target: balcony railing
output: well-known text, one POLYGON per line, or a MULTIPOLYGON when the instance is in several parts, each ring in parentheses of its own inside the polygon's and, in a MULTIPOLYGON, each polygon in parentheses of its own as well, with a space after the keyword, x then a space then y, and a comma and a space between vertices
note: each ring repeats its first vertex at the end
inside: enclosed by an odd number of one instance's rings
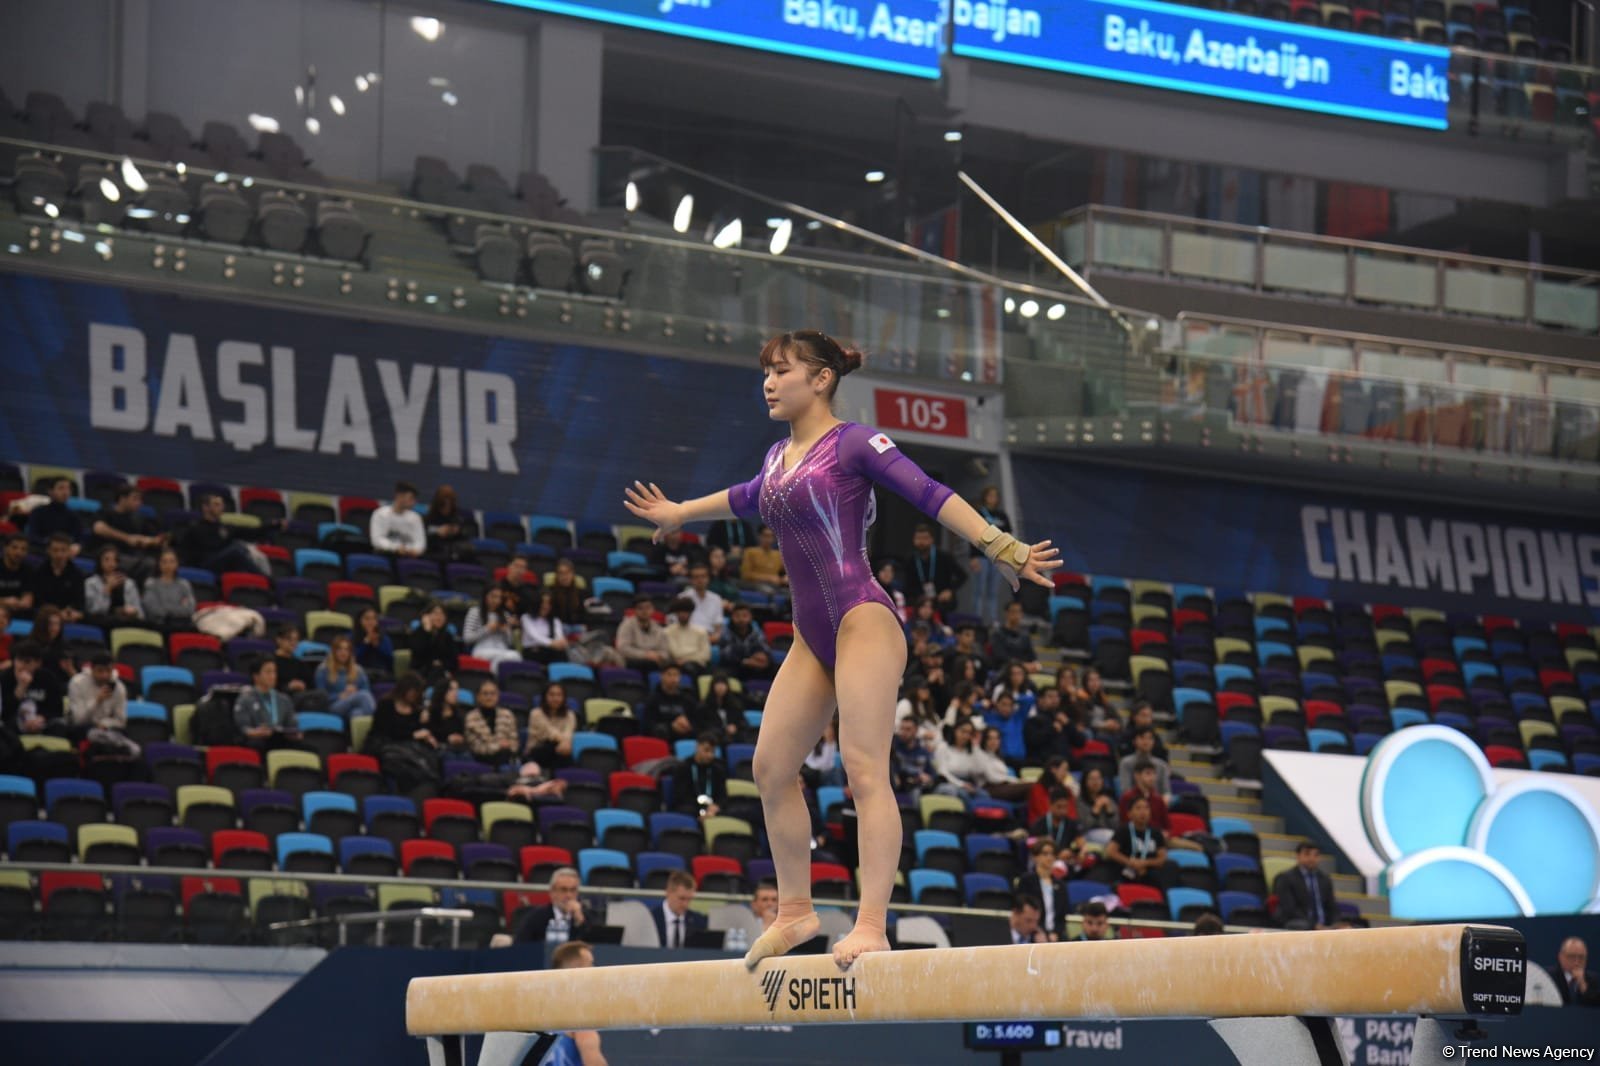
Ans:
POLYGON ((1303 296, 1381 308, 1462 315, 1591 334, 1600 332, 1600 274, 1527 263, 1299 233, 1118 208, 1091 206, 1073 211, 1041 232, 1070 264, 1089 273, 1108 270, 1227 285, 1283 296, 1303 296))

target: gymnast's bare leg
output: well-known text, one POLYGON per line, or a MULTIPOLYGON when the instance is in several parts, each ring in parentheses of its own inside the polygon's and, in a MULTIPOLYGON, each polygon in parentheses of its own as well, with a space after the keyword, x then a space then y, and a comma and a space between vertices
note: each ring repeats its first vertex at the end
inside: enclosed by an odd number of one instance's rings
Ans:
POLYGON ((886 914, 901 854, 902 822, 890 779, 890 750, 899 685, 906 665, 907 645, 896 617, 885 605, 870 601, 852 608, 841 621, 834 680, 840 711, 840 750, 859 823, 859 903, 855 927, 834 946, 833 956, 840 967, 847 968, 861 953, 888 950, 886 914))
POLYGON ((765 957, 784 954, 817 935, 819 927, 810 892, 811 822, 799 777, 800 768, 830 721, 837 703, 833 681, 797 631, 794 642, 780 667, 766 701, 753 764, 753 776, 760 794, 779 891, 779 909, 774 924, 753 943, 743 961, 751 970, 765 957))

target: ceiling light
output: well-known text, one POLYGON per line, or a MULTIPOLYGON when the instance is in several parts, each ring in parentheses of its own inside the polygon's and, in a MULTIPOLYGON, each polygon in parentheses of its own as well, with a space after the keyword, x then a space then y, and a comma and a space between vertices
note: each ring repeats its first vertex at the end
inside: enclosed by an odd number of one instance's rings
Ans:
POLYGON ((944 140, 948 143, 960 143, 963 139, 963 133, 959 130, 948 130, 943 134, 944 140))
POLYGON ((873 184, 884 182, 886 176, 885 172, 878 170, 869 170, 864 176, 865 182, 873 184))
POLYGON ((305 120, 305 126, 308 132, 314 136, 320 134, 320 121, 314 116, 307 116, 305 120))
POLYGON ((420 37, 429 42, 436 41, 442 34, 444 26, 437 18, 422 16, 413 16, 410 20, 411 29, 420 37))
POLYGON ((125 157, 121 164, 121 175, 124 183, 132 192, 141 193, 147 191, 148 187, 147 183, 131 158, 125 157))
POLYGON ((359 92, 366 92, 370 87, 369 79, 363 75, 357 75, 354 80, 355 86, 359 92))
POLYGON ((113 203, 119 202, 121 197, 120 189, 117 186, 109 177, 102 177, 99 182, 99 190, 106 200, 113 203))
POLYGON ((305 91, 303 85, 296 85, 294 91, 297 106, 303 106, 305 99, 305 91))
POLYGON ((60 212, 58 207, 54 203, 46 202, 43 208, 44 213, 49 217, 53 219, 59 217, 60 212))
POLYGON ((1060 320, 1065 314, 1067 309, 1064 303, 1057 303, 1050 306, 1046 313, 1049 320, 1054 321, 1060 320))
POLYGON ((1003 305, 1005 313, 1013 313, 1016 308, 1016 302, 1013 297, 1007 296, 1003 305))
POLYGON ((451 84, 449 78, 442 76, 433 76, 428 79, 428 83, 430 87, 443 89, 448 88, 451 84))
POLYGON ((62 235, 64 239, 76 243, 85 243, 86 239, 85 235, 79 231, 69 229, 64 231, 62 235))
POLYGON ((780 220, 773 233, 770 245, 770 253, 774 256, 782 255, 788 246, 792 235, 793 227, 792 220, 785 218, 780 220))
POLYGON ((329 104, 331 109, 336 115, 341 116, 345 115, 346 111, 345 105, 340 96, 332 93, 329 98, 329 104))
POLYGON ((175 165, 176 173, 180 176, 186 175, 187 170, 187 165, 182 161, 178 161, 175 165))
POLYGON ((248 117, 248 122, 251 127, 258 132, 266 132, 275 133, 279 132, 279 123, 272 117, 255 113, 251 113, 248 117))
POLYGON ((694 202, 693 195, 685 194, 680 201, 674 214, 673 225, 674 230, 680 234, 687 233, 691 225, 694 202))
POLYGON ((807 222, 806 229, 813 231, 819 230, 823 227, 821 221, 817 220, 812 220, 807 222))
POLYGON ((1019 312, 1023 317, 1028 318, 1036 316, 1040 309, 1039 302, 1029 299, 1022 302, 1019 307, 1019 312))
POLYGON ((716 248, 723 249, 731 248, 741 244, 743 239, 742 224, 741 219, 735 218, 721 229, 713 239, 713 244, 716 248))
POLYGON ((456 106, 459 101, 458 96, 451 91, 447 90, 441 94, 441 98, 446 105, 452 107, 456 106))
POLYGON ((626 211, 631 212, 637 210, 640 198, 638 186, 635 182, 630 180, 625 186, 624 199, 624 206, 626 211))

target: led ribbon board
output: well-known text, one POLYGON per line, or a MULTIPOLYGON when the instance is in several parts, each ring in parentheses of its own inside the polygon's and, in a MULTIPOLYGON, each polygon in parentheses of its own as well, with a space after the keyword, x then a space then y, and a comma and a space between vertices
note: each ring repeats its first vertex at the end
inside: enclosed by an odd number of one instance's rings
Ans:
POLYGON ((493 0, 534 10, 754 49, 932 79, 938 78, 943 4, 940 0, 595 0, 581 3, 558 0, 493 0))
POLYGON ((954 52, 959 55, 1153 87, 1394 124, 1441 130, 1448 127, 1448 48, 1142 0, 1038 0, 985 3, 951 0, 955 24, 954 52))

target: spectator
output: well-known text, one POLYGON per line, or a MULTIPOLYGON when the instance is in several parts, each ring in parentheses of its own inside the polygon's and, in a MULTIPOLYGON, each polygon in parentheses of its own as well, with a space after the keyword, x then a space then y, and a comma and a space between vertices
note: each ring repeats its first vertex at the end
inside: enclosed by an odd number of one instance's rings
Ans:
POLYGON ((1055 688, 1061 692, 1063 704, 1074 712, 1083 707, 1087 698, 1087 692, 1082 688, 1077 668, 1069 663, 1061 666, 1057 671, 1055 688))
MULTIPOLYGON (((709 577, 708 590, 716 594, 724 604, 730 603, 737 598, 739 590, 737 575, 738 571, 735 565, 730 564, 728 554, 718 547, 711 547, 708 552, 707 566, 709 577)), ((693 568, 691 568, 691 584, 693 579, 693 568)))
POLYGON ((724 553, 724 557, 737 563, 747 547, 756 543, 756 538, 748 523, 736 517, 713 522, 707 532, 704 543, 708 553, 719 550, 724 553))
POLYGON ((706 817, 716 816, 727 803, 727 772, 718 756, 718 739, 715 733, 706 733, 698 737, 695 752, 692 758, 679 764, 674 772, 672 793, 675 807, 679 812, 706 817))
POLYGON ((1190 935, 1195 936, 1220 935, 1225 934, 1225 928, 1221 918, 1212 912, 1207 911, 1199 915, 1194 924, 1190 935))
POLYGON ((389 675, 393 669, 393 643, 382 625, 381 617, 376 608, 368 607, 362 610, 357 619, 355 634, 355 645, 356 661, 367 671, 377 670, 389 675))
POLYGON ((448 675, 432 685, 427 708, 423 717, 423 724, 433 736, 441 753, 454 754, 464 754, 468 751, 465 730, 465 713, 460 706, 460 690, 458 681, 454 676, 448 675))
POLYGON ((1144 799, 1149 807, 1151 824, 1164 833, 1170 829, 1168 806, 1157 787, 1157 775, 1155 762, 1146 756, 1135 755, 1133 765, 1133 788, 1121 794, 1119 809, 1123 821, 1129 818, 1132 803, 1137 799, 1144 799))
POLYGON ((647 672, 660 668, 672 660, 664 627, 656 624, 652 599, 646 596, 638 596, 635 601, 634 609, 620 624, 616 637, 616 648, 631 668, 647 672))
POLYGON ((53 678, 60 688, 64 691, 74 673, 71 655, 67 649, 64 630, 65 624, 63 612, 55 607, 49 605, 38 608, 28 639, 40 647, 42 655, 41 671, 53 678))
POLYGON ((556 611, 556 599, 551 589, 540 590, 533 611, 522 616, 523 654, 524 659, 548 663, 552 662, 567 661, 570 647, 565 626, 556 611))
POLYGON ((898 568, 899 564, 892 558, 885 558, 877 563, 874 571, 876 579, 889 596, 899 617, 904 618, 907 605, 907 599, 898 568))
POLYGON ((466 714, 465 727, 468 746, 474 757, 496 766, 516 761, 518 757, 518 729, 515 716, 509 708, 500 705, 498 684, 491 680, 482 682, 477 690, 474 707, 466 714))
POLYGON ((682 684, 683 676, 681 669, 671 662, 660 670, 656 688, 644 703, 644 720, 647 727, 657 736, 670 742, 695 737, 701 732, 693 727, 698 714, 697 695, 682 684))
POLYGON ((1013 945, 1049 943, 1049 937, 1040 924, 1043 904, 1039 898, 1020 894, 1015 899, 1012 906, 1009 920, 1010 928, 1010 938, 1008 942, 1013 945))
POLYGON ((965 679, 977 681, 982 679, 977 677, 963 678, 961 670, 963 661, 975 663, 975 672, 987 670, 988 665, 983 652, 976 639, 977 631, 972 625, 964 623, 956 627, 956 639, 954 645, 946 651, 945 656, 947 671, 958 680, 965 679))
POLYGON ((1078 803, 1078 819, 1081 826, 1086 832, 1095 829, 1115 829, 1120 819, 1120 810, 1118 801, 1106 786, 1103 771, 1098 767, 1090 767, 1084 771, 1078 803))
POLYGON ((690 603, 692 610, 691 621, 706 633, 710 641, 720 640, 725 621, 726 605, 722 596, 711 589, 711 569, 707 562, 694 562, 689 568, 689 586, 682 594, 690 603))
POLYGON ((1280 924, 1289 929, 1328 929, 1339 916, 1332 879, 1320 869, 1320 848, 1310 841, 1301 841, 1296 849, 1296 865, 1276 876, 1271 890, 1278 900, 1276 916, 1280 924))
POLYGON ((85 613, 97 624, 110 628, 142 619, 143 614, 138 587, 120 568, 119 551, 115 546, 105 546, 98 552, 96 572, 85 580, 84 589, 85 613))
POLYGON ((1103 681, 1098 670, 1091 668, 1086 673, 1080 703, 1089 716, 1088 720, 1090 728, 1097 732, 1116 733, 1121 730, 1122 724, 1116 713, 1104 688, 1103 681))
POLYGON ((0 674, 0 725, 7 730, 24 734, 35 734, 45 732, 60 733, 64 724, 64 688, 54 674, 43 669, 44 651, 38 644, 30 639, 14 644, 11 667, 0 674))
POLYGON ((156 566, 156 573, 145 580, 141 604, 146 621, 168 630, 192 630, 196 604, 196 599, 191 583, 179 573, 179 556, 175 549, 167 547, 160 551, 156 566))
POLYGON ((910 619, 904 627, 910 637, 919 622, 927 627, 927 641, 943 650, 953 646, 955 642, 954 631, 943 622, 938 613, 935 601, 932 597, 920 597, 910 619))
POLYGON ((838 719, 836 711, 815 744, 811 753, 804 758, 800 771, 800 775, 806 786, 814 791, 820 787, 833 786, 844 786, 846 782, 837 738, 838 730, 838 719))
POLYGON ((690 935, 706 931, 707 917, 691 909, 696 890, 694 877, 682 870, 674 870, 669 874, 661 903, 651 909, 663 947, 673 949, 688 948, 690 935))
POLYGON ((710 642, 706 630, 693 622, 694 603, 687 598, 678 598, 669 605, 670 618, 664 629, 671 661, 687 670, 690 674, 696 674, 709 664, 711 653, 710 642))
POLYGON ((1119 764, 1118 775, 1118 786, 1120 791, 1127 793, 1135 788, 1135 769, 1141 759, 1155 767, 1156 775, 1153 791, 1162 796, 1164 801, 1170 794, 1170 770, 1167 762, 1153 754, 1157 737, 1152 725, 1133 726, 1130 738, 1131 753, 1123 757, 1119 764))
POLYGON ((523 661, 517 646, 518 628, 516 618, 505 610, 505 591, 501 586, 492 584, 485 588, 480 601, 468 609, 463 625, 463 639, 472 656, 487 661, 492 665, 505 661, 523 661))
POLYGON ((433 601, 426 607, 408 635, 407 643, 412 653, 410 667, 422 675, 427 683, 434 684, 456 668, 460 652, 460 646, 451 627, 447 623, 446 613, 441 602, 433 601))
POLYGON ((375 712, 376 706, 367 674, 357 661, 353 639, 347 634, 340 634, 332 639, 327 657, 317 668, 313 677, 313 685, 327 697, 330 711, 347 719, 370 716, 375 712))
POLYGON ((896 706, 896 721, 910 720, 913 724, 913 735, 916 727, 924 722, 940 722, 942 716, 934 700, 931 687, 927 678, 918 672, 909 676, 902 686, 901 697, 896 706))
POLYGON ((962 719, 955 722, 953 743, 941 749, 935 760, 935 768, 941 780, 938 792, 969 799, 996 798, 1010 802, 1024 800, 1030 785, 1013 779, 999 757, 987 755, 975 741, 975 729, 970 720, 962 719))
POLYGON ((1050 811, 1053 793, 1057 788, 1066 790, 1071 801, 1067 815, 1077 820, 1077 784, 1070 772, 1068 760, 1064 756, 1052 755, 1044 763, 1043 773, 1034 783, 1028 799, 1027 820, 1031 823, 1042 817, 1050 811))
POLYGON ((688 580, 690 566, 696 562, 704 563, 706 557, 699 545, 689 542, 681 530, 674 530, 665 534, 654 544, 649 558, 652 565, 666 570, 669 579, 682 584, 688 580))
POLYGON ((1079 907, 1081 931, 1073 941, 1098 941, 1108 939, 1109 927, 1108 913, 1105 904, 1097 900, 1088 900, 1079 907))
POLYGON ((296 746, 300 736, 295 711, 291 700, 279 690, 278 665, 272 657, 260 656, 250 663, 250 684, 239 696, 234 705, 234 719, 248 746, 261 750, 296 746))
POLYGON ((770 927, 777 915, 778 903, 778 888, 775 880, 763 879, 756 884, 750 908, 757 919, 763 932, 770 927))
POLYGON ((1041 925, 1051 942, 1066 940, 1066 919, 1070 906, 1067 888, 1056 876, 1058 853, 1055 843, 1047 837, 1040 837, 1029 846, 1032 867, 1018 878, 1015 888, 1019 898, 1028 897, 1041 901, 1041 925))
POLYGON ((754 586, 762 591, 773 592, 787 585, 788 581, 776 543, 776 533, 763 524, 758 530, 756 546, 747 548, 743 553, 740 563, 740 580, 742 584, 754 586))
POLYGON ((584 902, 579 899, 580 876, 577 870, 570 867, 561 867, 551 872, 548 889, 549 903, 529 908, 519 920, 513 939, 517 943, 541 943, 545 941, 549 927, 553 922, 561 928, 562 933, 575 939, 593 935, 592 929, 600 923, 599 916, 590 912, 584 902))
POLYGON ((541 767, 536 762, 530 761, 519 766, 514 782, 507 787, 506 800, 519 801, 531 804, 541 800, 559 802, 564 796, 568 784, 564 779, 546 777, 541 767))
POLYGON ((131 754, 137 754, 137 746, 125 737, 127 698, 125 686, 115 673, 113 661, 108 651, 98 651, 91 655, 84 669, 73 677, 67 689, 67 735, 75 741, 87 738, 92 742, 124 749, 132 748, 131 754))
POLYGON ((1083 747, 1087 739, 1073 722, 1069 710, 1063 705, 1059 689, 1054 686, 1039 691, 1034 715, 1024 722, 1024 741, 1028 759, 1047 762, 1052 759, 1069 760, 1072 752, 1083 747))
POLYGON ((1075 865, 1082 864, 1084 837, 1081 828, 1072 815, 1074 797, 1068 789, 1059 786, 1051 791, 1049 812, 1029 825, 1028 833, 1031 837, 1050 841, 1061 858, 1075 865))
POLYGON ((0 554, 0 606, 4 606, 13 616, 19 616, 31 611, 34 605, 33 586, 33 569, 25 563, 29 548, 27 539, 22 534, 10 534, 5 539, 4 547, 0 554))
MULTIPOLYGON (((987 625, 995 619, 996 602, 1002 594, 1002 589, 1006 582, 987 561, 981 549, 974 545, 969 552, 969 568, 974 577, 974 590, 973 609, 987 625)), ((1005 533, 1014 533, 1008 514, 1001 508, 999 488, 991 485, 984 488, 980 493, 975 507, 986 520, 1005 533)), ((1030 660, 1032 656, 1006 656, 1030 660)))
POLYGON ((426 683, 419 673, 409 672, 397 679, 394 688, 377 703, 365 750, 367 754, 380 755, 385 745, 414 743, 425 744, 430 750, 436 745, 431 733, 422 723, 422 702, 426 683))
POLYGON ((984 715, 985 724, 1000 737, 999 755, 1011 765, 1019 765, 1028 757, 1024 733, 1025 713, 1018 708, 1010 692, 1002 690, 991 702, 990 708, 984 715))
POLYGON ((47 545, 56 534, 65 536, 74 556, 78 550, 78 540, 82 531, 78 515, 68 507, 68 501, 72 496, 73 483, 68 477, 57 477, 50 483, 47 502, 35 507, 29 512, 27 524, 28 537, 36 545, 47 545))
MULTIPOLYGON (((1043 669, 1032 642, 1024 626, 1023 609, 1021 601, 1013 600, 1004 608, 1003 621, 990 632, 990 653, 993 658, 1000 661, 1008 661, 1021 666, 1023 679, 1027 681, 1027 674, 1043 669)), ((983 558, 980 550, 978 558, 983 558)))
POLYGON ((741 679, 746 680, 769 677, 772 672, 771 653, 761 628, 753 624, 751 608, 746 603, 735 603, 732 609, 730 622, 720 644, 722 665, 731 666, 741 679))
POLYGON ((721 734, 730 742, 736 741, 745 731, 744 715, 745 701, 733 690, 727 674, 719 670, 712 674, 705 698, 701 702, 695 719, 696 733, 713 732, 721 734))
POLYGON ((922 793, 933 789, 938 782, 933 772, 931 756, 918 738, 919 721, 910 715, 897 720, 895 737, 891 744, 892 785, 895 792, 909 794, 913 803, 918 801, 922 793))
POLYGON ((519 618, 530 611, 535 605, 540 586, 536 575, 531 572, 527 559, 520 554, 511 558, 498 582, 505 595, 503 609, 514 618, 519 618))
POLYGON ((524 756, 547 768, 565 767, 572 763, 572 740, 577 728, 577 717, 568 704, 565 689, 559 682, 552 682, 546 687, 539 705, 529 715, 524 756))
MULTIPOLYGON (((594 1030, 564 1031, 542 1061, 565 1066, 607 1066, 599 1033, 594 1030)), ((589 944, 582 940, 569 940, 558 945, 550 956, 551 969, 593 968, 594 956, 589 944)))
MULTIPOLYGON (((428 507, 426 519, 422 520, 414 511, 416 495, 414 488, 403 513, 408 513, 404 521, 408 541, 415 533, 417 524, 422 525, 425 549, 427 554, 445 563, 457 561, 471 555, 470 548, 471 532, 462 514, 456 491, 446 483, 437 488, 428 507), (419 520, 415 525, 411 521, 412 516, 419 520)), ((392 509, 399 512, 399 500, 402 484, 397 486, 396 499, 392 509)), ((371 539, 376 547, 378 543, 375 524, 371 539)))
POLYGON ((1124 880, 1165 889, 1167 880, 1166 863, 1167 858, 1166 837, 1162 830, 1152 824, 1150 802, 1144 795, 1137 795, 1129 803, 1127 820, 1119 826, 1106 846, 1103 858, 1115 869, 1120 868, 1124 880))
POLYGON ((919 666, 908 670, 908 672, 918 672, 926 680, 931 700, 940 720, 944 719, 948 712, 953 698, 953 688, 947 681, 948 675, 946 671, 942 652, 936 647, 931 646, 922 650, 919 666))
POLYGON ((186 565, 208 570, 219 575, 226 572, 270 573, 268 568, 259 566, 245 543, 234 538, 230 530, 221 521, 225 502, 219 494, 205 494, 200 501, 200 517, 186 529, 179 540, 180 554, 186 565))
POLYGON ((293 699, 308 691, 313 681, 313 671, 310 665, 299 658, 297 652, 301 637, 299 627, 293 623, 286 623, 279 626, 274 634, 275 687, 280 692, 288 695, 293 699))
POLYGON ((33 599, 35 608, 50 605, 61 609, 65 621, 76 622, 83 618, 86 605, 84 576, 73 562, 76 547, 67 534, 58 532, 51 536, 47 546, 46 562, 33 572, 33 599))
POLYGON ((946 729, 952 729, 961 722, 970 722, 977 728, 984 728, 986 724, 983 719, 983 711, 978 704, 979 690, 970 682, 963 681, 956 686, 952 700, 946 712, 942 723, 946 729))
POLYGON ((1003 692, 1011 694, 1016 708, 1024 718, 1032 715, 1037 702, 1037 694, 1034 686, 1023 663, 1013 660, 1006 664, 1002 678, 992 687, 990 695, 991 701, 1003 692))
POLYGON ((1152 731, 1152 742, 1148 754, 1154 759, 1165 761, 1169 759, 1169 754, 1155 727, 1153 706, 1148 700, 1138 699, 1131 705, 1128 718, 1120 732, 1122 738, 1118 748, 1125 755, 1138 751, 1133 734, 1143 727, 1149 727, 1152 731))
POLYGON ((1562 942, 1558 955, 1558 965, 1549 972, 1560 993, 1563 1005, 1595 1007, 1600 1006, 1600 979, 1595 972, 1586 970, 1587 950, 1585 942, 1577 937, 1570 937, 1562 942))
POLYGON ((553 599, 555 616, 566 626, 579 626, 585 622, 586 615, 583 592, 574 565, 570 559, 562 558, 557 560, 553 580, 549 588, 553 599))
POLYGON ((148 577, 156 569, 157 555, 168 541, 168 534, 157 532, 153 522, 140 513, 143 502, 142 493, 137 487, 125 483, 118 487, 112 508, 102 511, 92 524, 91 530, 96 539, 96 552, 112 547, 118 549, 121 568, 136 579, 148 577))
POLYGON ((371 513, 369 524, 369 538, 375 551, 392 557, 403 558, 416 558, 423 554, 428 544, 427 535, 422 518, 414 509, 417 498, 417 489, 407 481, 396 482, 392 503, 381 506, 371 513))
POLYGON ((956 591, 965 580, 965 576, 949 553, 939 551, 935 544, 933 527, 926 523, 918 523, 913 534, 912 553, 906 563, 905 570, 911 594, 917 597, 932 597, 941 612, 948 613, 956 608, 956 591))

